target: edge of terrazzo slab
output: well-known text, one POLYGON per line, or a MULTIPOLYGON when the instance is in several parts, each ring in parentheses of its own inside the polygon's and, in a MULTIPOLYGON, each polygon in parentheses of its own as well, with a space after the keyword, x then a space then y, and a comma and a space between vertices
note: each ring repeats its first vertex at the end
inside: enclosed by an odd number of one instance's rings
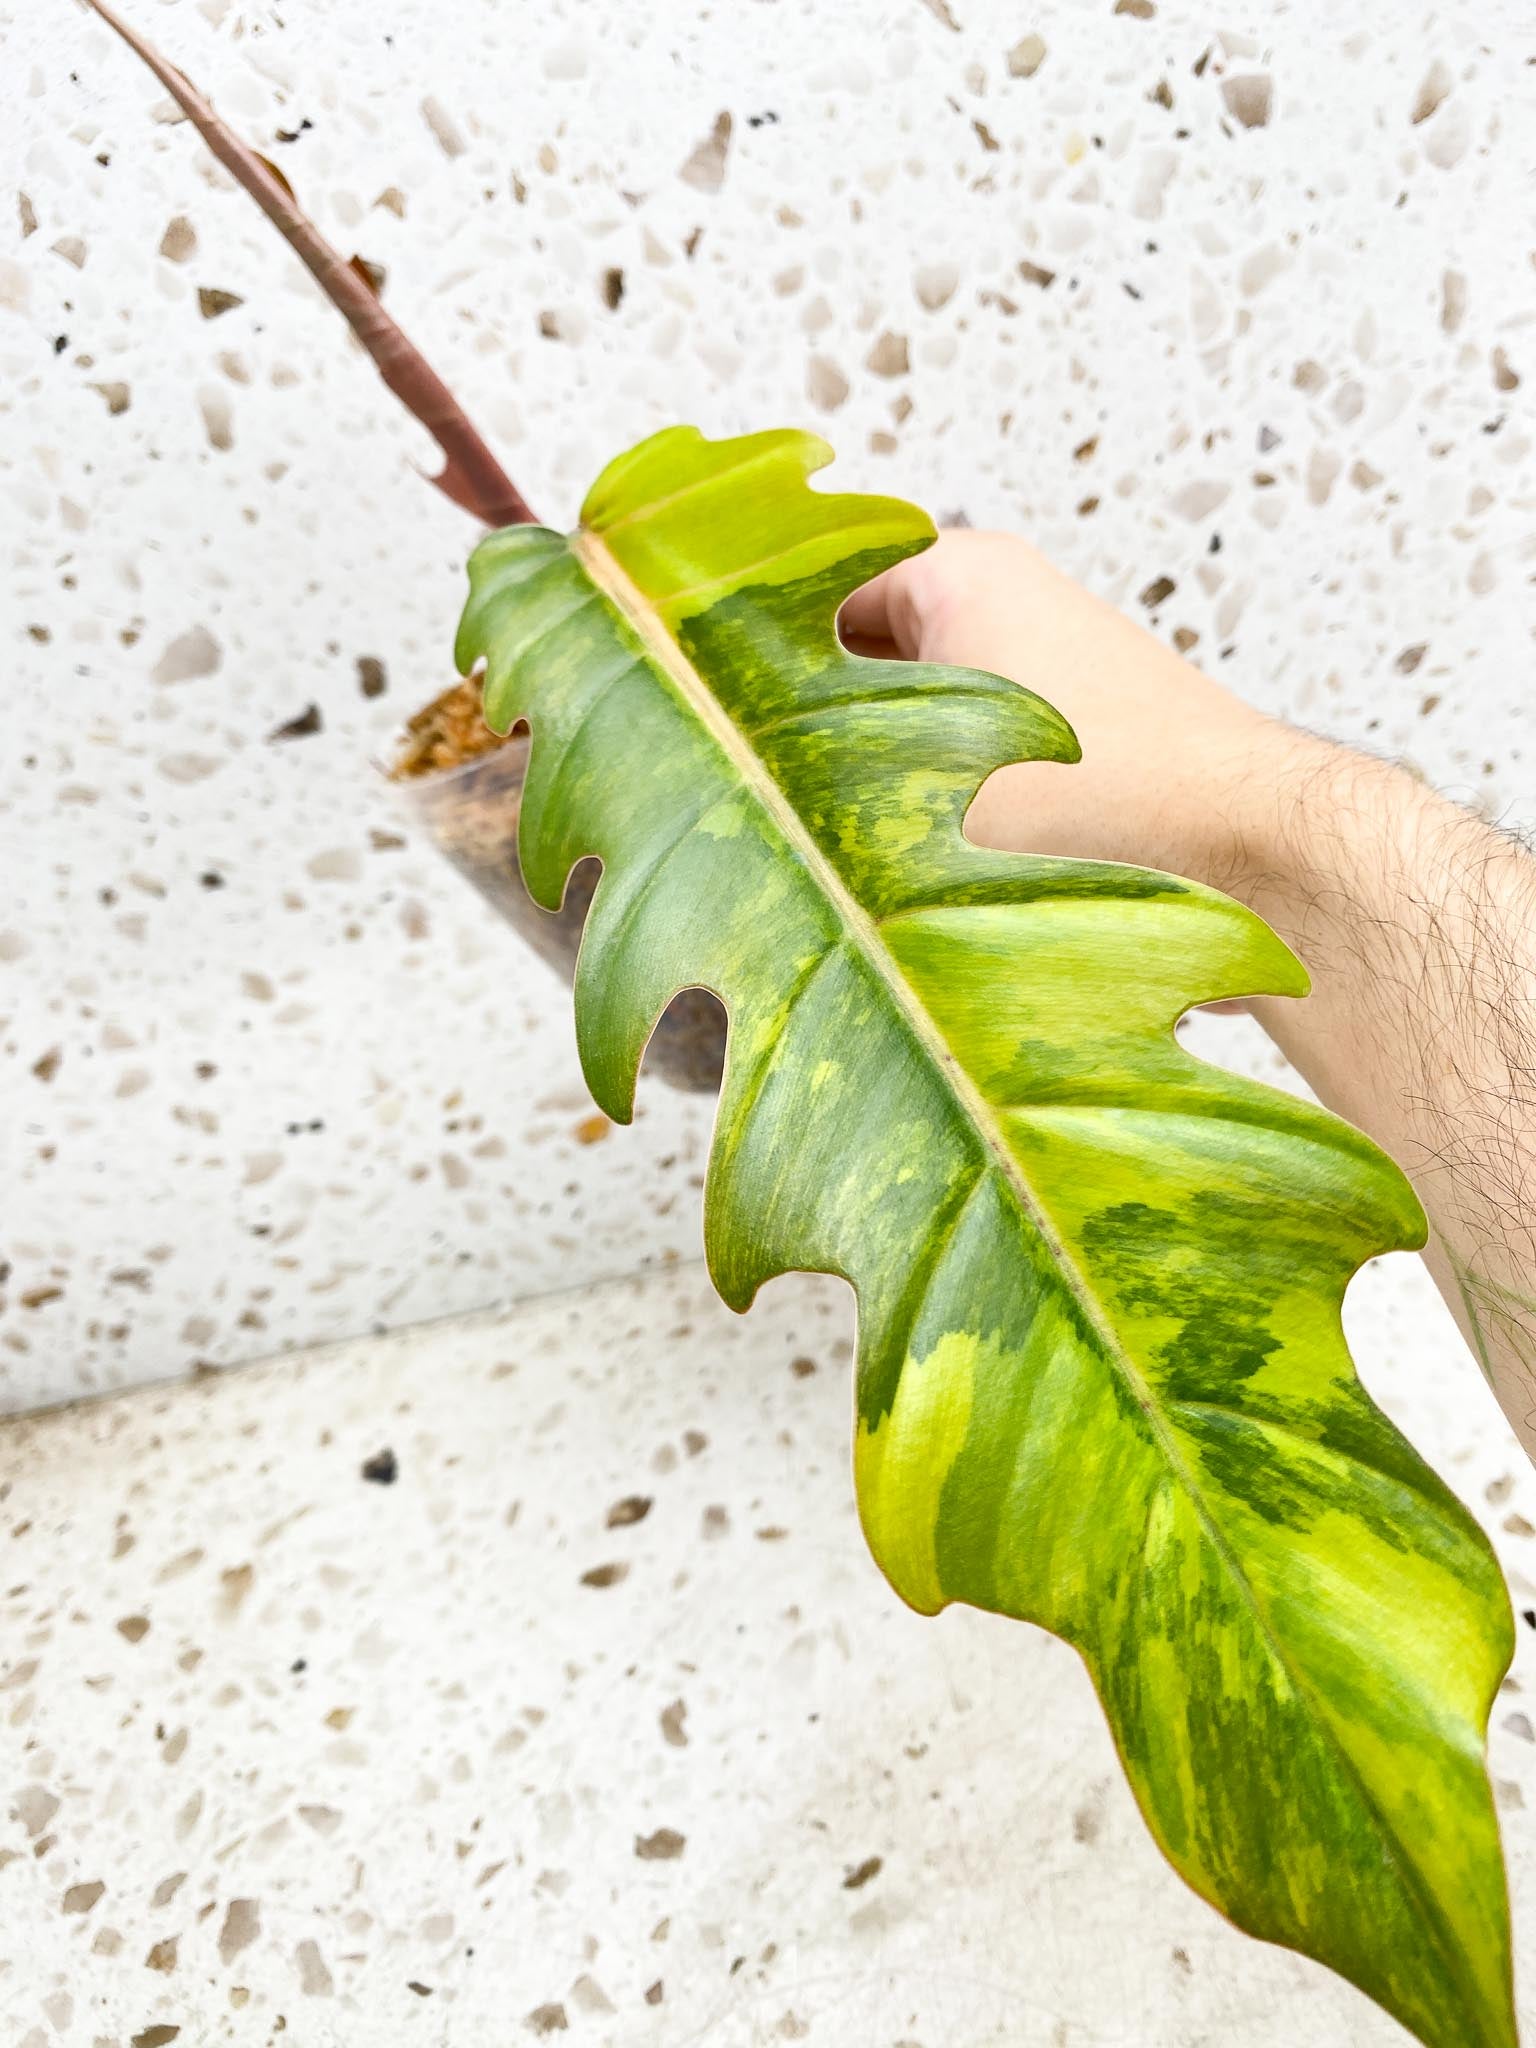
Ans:
POLYGON ((380 1350, 405 1350, 455 1332, 478 1332, 557 1302, 578 1297, 606 1298, 626 1289, 640 1294, 665 1282, 707 1276, 707 1262, 700 1256, 523 1295, 509 1296, 477 1310, 453 1312, 310 1345, 295 1345, 237 1365, 200 1367, 118 1387, 94 1390, 25 1409, 0 1412, 0 1442, 29 1427, 124 1402, 204 1389, 229 1378, 244 1384, 294 1368, 305 1368, 352 1356, 377 1355, 380 1350))

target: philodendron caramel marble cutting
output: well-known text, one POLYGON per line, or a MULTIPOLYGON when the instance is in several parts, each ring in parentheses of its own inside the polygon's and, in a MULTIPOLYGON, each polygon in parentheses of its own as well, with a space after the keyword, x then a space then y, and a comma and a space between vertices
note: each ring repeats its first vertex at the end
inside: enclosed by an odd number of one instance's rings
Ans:
POLYGON ((1189 1058, 1172 1036, 1183 1010, 1222 997, 1306 992, 1302 966, 1254 914, 1206 887, 1135 867, 979 851, 960 829, 971 794, 1003 761, 1076 758, 1074 736, 1049 705, 995 676, 857 658, 839 646, 834 615, 849 591, 933 538, 927 517, 899 500, 812 492, 825 444, 793 431, 715 443, 681 427, 652 437, 602 474, 571 537, 533 526, 499 532, 476 549, 457 656, 464 671, 485 658, 487 718, 533 730, 520 853, 531 894, 553 909, 578 858, 604 862, 576 974, 577 1023, 586 1077, 601 1108, 626 1120, 645 1040, 675 990, 702 984, 725 1001, 732 1030, 707 1194, 706 1239, 715 1284, 733 1307, 789 1267, 845 1274, 860 1300, 855 1472, 865 1533, 896 1590, 924 1612, 958 1600, 1042 1624, 1074 1644, 1091 1670, 1141 1809, 1175 1868, 1242 1927, 1330 1963, 1436 2048, 1513 2044, 1505 1878, 1482 1753, 1489 1703, 1512 1652, 1509 1603, 1477 1527, 1359 1387, 1339 1326, 1344 1286, 1367 1257, 1423 1242, 1424 1217, 1403 1175, 1362 1136, 1325 1112, 1189 1058))

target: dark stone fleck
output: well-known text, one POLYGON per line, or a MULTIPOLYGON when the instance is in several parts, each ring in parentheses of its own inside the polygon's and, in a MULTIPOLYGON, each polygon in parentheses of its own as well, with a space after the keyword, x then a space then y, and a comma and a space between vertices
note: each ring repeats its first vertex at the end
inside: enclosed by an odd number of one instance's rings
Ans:
POLYGON ((877 1855, 865 1859, 847 1871, 842 1882, 842 1888, 850 1891, 860 1889, 878 1875, 883 1866, 883 1859, 877 1855))
POLYGON ((323 731, 323 719, 318 705, 310 703, 304 711, 275 729, 268 737, 271 742, 285 741, 313 735, 323 731))
POLYGON ((362 1478, 366 1481, 381 1485, 393 1485, 398 1477, 398 1461, 392 1449, 386 1448, 371 1456, 363 1462, 360 1469, 362 1478))
POLYGON ((675 1860, 683 1854, 687 1838, 677 1830, 662 1826, 649 1835, 634 1837, 634 1855, 641 1860, 675 1860))

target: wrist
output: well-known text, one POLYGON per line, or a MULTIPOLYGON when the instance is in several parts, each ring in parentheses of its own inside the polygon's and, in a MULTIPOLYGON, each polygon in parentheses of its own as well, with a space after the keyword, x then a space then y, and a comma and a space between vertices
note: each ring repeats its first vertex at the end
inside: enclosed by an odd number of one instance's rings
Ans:
POLYGON ((1171 836, 1169 865, 1258 907, 1260 897, 1275 904, 1305 893, 1319 853, 1313 842, 1319 809, 1330 810, 1332 800, 1324 793, 1338 763, 1362 758, 1241 705, 1233 718, 1191 749, 1181 769, 1176 831, 1171 836))
POLYGON ((1211 811, 1221 817, 1220 840, 1210 855, 1207 878, 1260 913, 1315 971, 1328 971, 1341 959, 1384 946, 1388 928, 1410 944, 1416 915, 1409 902, 1422 894, 1423 876, 1447 865, 1454 841, 1483 830, 1474 819, 1425 786, 1399 765, 1265 719, 1265 730, 1232 766, 1211 811))
POLYGON ((1101 777, 1113 842, 1102 849, 1110 857, 1159 868, 1205 883, 1250 903, 1257 894, 1288 890, 1303 861, 1290 826, 1295 801, 1287 795, 1317 769, 1317 756, 1331 751, 1326 745, 1259 712, 1237 698, 1213 690, 1162 746, 1155 768, 1138 749, 1138 735, 1131 734, 1115 773, 1101 777))

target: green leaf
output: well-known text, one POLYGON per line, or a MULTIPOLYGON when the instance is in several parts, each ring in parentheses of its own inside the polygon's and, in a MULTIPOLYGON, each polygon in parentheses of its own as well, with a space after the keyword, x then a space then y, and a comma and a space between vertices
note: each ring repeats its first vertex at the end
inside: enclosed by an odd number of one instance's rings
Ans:
POLYGON ((681 427, 653 437, 604 471, 571 538, 533 527, 497 533, 476 549, 457 658, 486 664, 486 716, 500 729, 526 716, 534 733, 520 852, 534 898, 554 908, 579 856, 604 862, 575 981, 580 1053, 597 1103, 627 1121, 645 1040, 674 991, 698 983, 725 1000, 732 1032, 705 1202, 707 1257, 725 1301, 742 1310, 764 1280, 791 1267, 845 1274, 859 1302, 856 1477, 872 1552, 900 1595, 925 1613, 957 1600, 1038 1623, 1074 1644, 1089 1667, 1142 1812, 1176 1870, 1242 1928, 1322 1959, 1439 2048, 1510 2048, 1514 2042, 1505 1882, 1482 1750, 1489 1704, 1513 1649, 1508 1601, 1485 1538, 1358 1385, 1340 1328, 1344 1286, 1366 1257, 1423 1242, 1424 1217, 1405 1179, 1361 1134, 1322 1111, 1188 1057, 1171 1028, 1189 1006, 1230 996, 1305 993, 1304 971, 1256 915, 1207 888, 1137 867, 979 851, 960 830, 970 796, 992 767, 1017 758, 1075 760, 1074 736, 1048 704, 996 676, 851 657, 837 643, 834 613, 850 590, 934 537, 927 518, 901 501, 811 491, 826 445, 794 431, 713 443, 681 427))

